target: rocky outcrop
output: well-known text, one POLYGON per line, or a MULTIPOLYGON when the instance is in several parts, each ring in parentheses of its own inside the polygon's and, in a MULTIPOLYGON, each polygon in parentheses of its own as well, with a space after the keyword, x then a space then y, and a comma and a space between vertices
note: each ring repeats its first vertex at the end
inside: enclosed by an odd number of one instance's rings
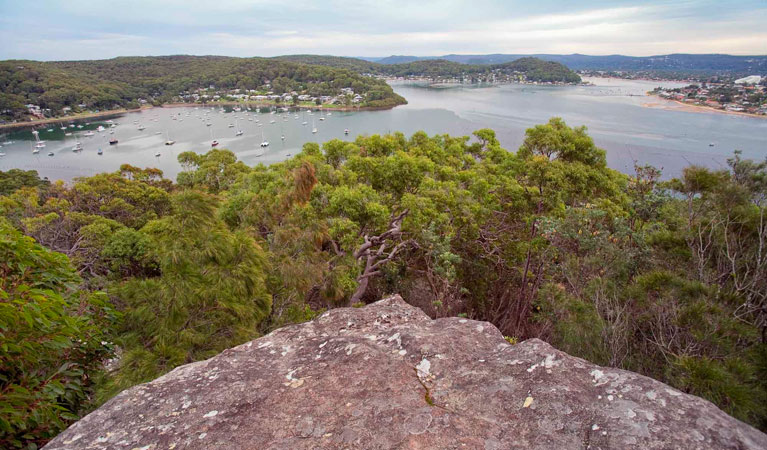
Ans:
POLYGON ((226 351, 208 360, 183 366, 154 381, 127 390, 75 424, 47 445, 46 449, 311 449, 592 449, 623 448, 664 449, 767 449, 767 435, 730 417, 705 400, 685 394, 652 379, 626 371, 600 367, 568 355, 536 339, 510 346, 492 324, 457 318, 433 320, 395 296, 365 307, 330 310, 312 322, 280 329, 264 337, 226 351))

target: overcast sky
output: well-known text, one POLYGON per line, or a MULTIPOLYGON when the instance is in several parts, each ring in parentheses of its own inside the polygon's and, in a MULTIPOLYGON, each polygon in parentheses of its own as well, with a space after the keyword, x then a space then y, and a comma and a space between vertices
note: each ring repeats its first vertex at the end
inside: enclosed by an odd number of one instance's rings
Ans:
POLYGON ((696 53, 767 54, 767 0, 646 0, 580 0, 408 0, 205 0, 105 0, 0 0, 0 59, 18 58, 44 60, 97 59, 129 55, 208 54, 238 56, 270 56, 301 53, 329 54, 345 56, 438 55, 453 53, 549 53, 620 54, 641 56, 679 52, 696 53))

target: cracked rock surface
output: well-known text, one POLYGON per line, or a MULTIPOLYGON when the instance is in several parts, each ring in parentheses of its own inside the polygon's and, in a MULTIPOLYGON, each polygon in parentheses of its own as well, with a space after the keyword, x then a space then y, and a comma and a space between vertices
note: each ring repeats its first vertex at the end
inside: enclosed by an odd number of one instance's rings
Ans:
POLYGON ((491 324, 458 318, 431 319, 396 295, 363 308, 334 309, 307 323, 282 328, 266 336, 228 350, 208 360, 182 366, 149 383, 126 390, 66 430, 47 445, 46 449, 345 449, 579 449, 636 448, 649 449, 767 449, 767 435, 725 414, 712 404, 635 373, 597 366, 559 351, 536 338, 511 346, 491 324))

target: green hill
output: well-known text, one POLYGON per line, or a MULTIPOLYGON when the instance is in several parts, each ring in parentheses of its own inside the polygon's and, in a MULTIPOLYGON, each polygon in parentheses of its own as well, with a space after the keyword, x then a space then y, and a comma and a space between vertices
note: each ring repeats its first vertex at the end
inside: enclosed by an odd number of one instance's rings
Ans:
POLYGON ((123 57, 106 60, 51 62, 12 60, 0 62, 0 114, 6 118, 21 118, 27 111, 25 104, 34 104, 51 111, 54 116, 64 108, 84 104, 89 109, 108 109, 127 106, 136 106, 139 99, 159 103, 189 100, 182 97, 199 89, 208 89, 222 93, 234 90, 255 90, 280 94, 294 91, 315 96, 332 96, 340 94, 342 88, 349 88, 364 97, 359 106, 380 107, 392 107, 406 102, 394 92, 385 81, 344 68, 267 58, 240 58, 213 56, 180 56, 155 57, 123 57))

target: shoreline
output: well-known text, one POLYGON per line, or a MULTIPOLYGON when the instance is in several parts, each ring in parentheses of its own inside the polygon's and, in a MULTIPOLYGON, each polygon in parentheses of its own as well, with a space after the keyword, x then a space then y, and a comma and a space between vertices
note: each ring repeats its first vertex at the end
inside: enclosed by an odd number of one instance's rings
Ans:
POLYGON ((157 108, 202 107, 233 106, 274 106, 282 108, 288 108, 320 110, 345 112, 366 111, 387 110, 392 109, 399 105, 387 107, 372 107, 368 106, 358 107, 339 106, 341 107, 314 105, 286 105, 267 102, 247 102, 225 101, 226 102, 196 103, 169 103, 152 108, 157 108))
POLYGON ((648 97, 652 97, 658 100, 663 101, 661 102, 644 102, 641 106, 649 108, 660 109, 674 111, 681 111, 685 112, 722 114, 761 119, 767 119, 767 115, 763 115, 744 112, 723 110, 703 105, 690 104, 676 100, 665 99, 653 94, 647 94, 648 97), (662 102, 669 102, 665 104, 662 102))
POLYGON ((46 125, 59 123, 76 121, 94 118, 105 118, 111 116, 118 116, 127 113, 134 112, 138 112, 142 110, 152 108, 141 107, 143 108, 131 109, 125 109, 102 111, 72 116, 68 116, 53 118, 40 119, 27 122, 19 122, 4 124, 0 124, 0 130, 11 130, 21 128, 34 127, 40 125, 46 125))
POLYGON ((103 111, 72 116, 68 116, 33 120, 28 122, 20 122, 0 124, 0 131, 6 130, 11 131, 16 129, 33 128, 37 126, 71 122, 97 118, 107 118, 111 116, 119 116, 128 113, 139 112, 156 108, 204 107, 231 106, 255 106, 259 107, 268 106, 275 106, 291 108, 346 112, 371 111, 389 110, 401 105, 382 107, 369 107, 371 106, 358 107, 338 106, 340 107, 313 105, 279 105, 275 103, 263 102, 213 102, 204 104, 198 103, 170 103, 159 106, 145 106, 140 108, 103 111))

